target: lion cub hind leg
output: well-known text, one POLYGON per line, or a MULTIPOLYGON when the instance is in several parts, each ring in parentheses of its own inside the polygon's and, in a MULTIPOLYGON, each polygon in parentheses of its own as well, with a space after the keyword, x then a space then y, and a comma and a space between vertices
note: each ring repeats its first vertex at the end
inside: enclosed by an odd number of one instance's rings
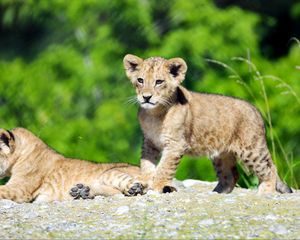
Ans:
POLYGON ((266 146, 263 148, 261 147, 257 149, 253 149, 246 151, 247 150, 241 151, 239 158, 240 157, 246 167, 258 177, 260 184, 258 188, 258 194, 272 193, 276 192, 276 172, 275 167, 272 161, 271 156, 266 146))
POLYGON ((27 202, 31 202, 33 199, 33 197, 29 190, 24 187, 23 188, 21 182, 19 186, 14 184, 9 185, 9 184, 2 186, 0 186, 0 199, 6 199, 14 201, 20 203, 27 202))
POLYGON ((112 196, 117 194, 121 194, 122 192, 117 189, 110 186, 103 185, 99 185, 99 184, 89 186, 79 183, 72 187, 69 193, 73 200, 84 199, 93 199, 97 196, 112 196))
POLYGON ((215 187, 213 191, 220 193, 230 193, 233 189, 239 177, 239 175, 236 166, 236 159, 234 155, 235 154, 227 153, 223 153, 213 158, 213 164, 217 174, 218 179, 218 183, 216 187, 215 187))
POLYGON ((249 170, 253 172, 259 179, 260 184, 258 190, 258 194, 274 193, 277 191, 281 193, 290 193, 293 191, 279 179, 276 168, 272 160, 271 155, 265 143, 264 145, 259 148, 245 151, 241 151, 238 155, 249 170))
POLYGON ((115 168, 107 171, 103 174, 101 176, 101 180, 105 185, 113 187, 121 191, 124 195, 129 196, 135 196, 139 194, 144 194, 144 191, 146 187, 146 184, 141 182, 131 175, 127 173, 123 170, 115 168))
POLYGON ((95 183, 88 186, 83 184, 79 183, 70 189, 69 193, 73 199, 91 199, 98 195, 106 196, 110 196, 122 193, 127 196, 135 196, 139 194, 144 195, 147 184, 143 183, 144 182, 138 180, 131 175, 126 173, 126 169, 113 168, 103 173, 99 178, 95 179, 95 183))

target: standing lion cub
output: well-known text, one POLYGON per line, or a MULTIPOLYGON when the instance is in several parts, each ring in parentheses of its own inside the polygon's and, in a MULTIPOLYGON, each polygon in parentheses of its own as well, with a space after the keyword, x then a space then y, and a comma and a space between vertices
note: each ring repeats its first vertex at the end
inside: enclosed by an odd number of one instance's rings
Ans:
POLYGON ((214 191, 221 193, 228 193, 232 191, 238 179, 238 173, 236 167, 236 162, 239 158, 245 165, 257 175, 260 181, 258 193, 268 193, 277 191, 281 193, 289 193, 293 191, 280 180, 266 143, 264 123, 260 114, 256 108, 247 102, 229 97, 212 94, 205 94, 192 92, 179 85, 184 80, 187 67, 185 61, 180 58, 165 59, 160 57, 152 57, 144 60, 136 56, 128 54, 124 58, 124 65, 127 76, 135 87, 140 108, 138 116, 144 136, 144 140, 142 150, 141 169, 145 179, 149 179, 150 188, 161 192, 168 192, 174 190, 170 185, 182 156, 186 154, 194 156, 206 155, 212 159, 219 181, 214 191), (156 168, 155 163, 160 156, 160 162, 156 168))
POLYGON ((123 163, 99 164, 81 160, 66 158, 51 149, 41 140, 29 131, 23 128, 16 128, 11 131, 0 129, 0 179, 6 176, 11 176, 6 185, 0 186, 0 199, 8 199, 19 202, 66 200, 83 197, 83 199, 90 198, 96 195, 111 195, 121 193, 128 195, 133 195, 142 194, 144 186, 136 180, 140 172, 140 168, 123 163))

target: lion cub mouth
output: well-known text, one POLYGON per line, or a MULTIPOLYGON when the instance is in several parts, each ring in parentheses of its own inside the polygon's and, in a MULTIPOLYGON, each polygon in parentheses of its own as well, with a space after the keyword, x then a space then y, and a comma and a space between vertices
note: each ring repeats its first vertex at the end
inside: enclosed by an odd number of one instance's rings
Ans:
POLYGON ((147 102, 143 102, 140 104, 142 108, 147 109, 152 109, 156 107, 157 105, 157 103, 147 102))

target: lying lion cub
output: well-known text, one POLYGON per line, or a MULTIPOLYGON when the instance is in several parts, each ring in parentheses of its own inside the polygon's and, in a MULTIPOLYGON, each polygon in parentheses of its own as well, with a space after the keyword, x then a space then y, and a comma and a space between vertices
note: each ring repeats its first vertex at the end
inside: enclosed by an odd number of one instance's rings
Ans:
POLYGON ((143 193, 143 185, 135 180, 139 176, 140 168, 123 163, 101 164, 97 164, 81 160, 66 158, 48 147, 47 145, 31 132, 23 128, 16 128, 11 131, 0 129, 0 179, 7 176, 11 176, 6 185, 0 186, 0 199, 9 199, 18 202, 66 200, 77 198, 90 198, 96 195, 112 195, 120 193, 127 195, 135 195, 143 193))

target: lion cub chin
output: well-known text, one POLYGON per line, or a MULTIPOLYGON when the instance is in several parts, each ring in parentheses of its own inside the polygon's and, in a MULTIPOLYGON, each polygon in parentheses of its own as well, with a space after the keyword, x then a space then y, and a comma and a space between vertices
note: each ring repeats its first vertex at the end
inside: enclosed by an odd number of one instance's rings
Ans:
POLYGON ((137 97, 140 107, 138 116, 144 136, 144 140, 142 148, 141 169, 144 177, 149 183, 151 188, 158 191, 168 192, 174 190, 170 185, 182 156, 187 155, 197 156, 206 155, 212 159, 218 178, 218 183, 214 191, 221 193, 231 193, 239 177, 236 165, 238 158, 249 169, 257 175, 260 181, 259 193, 268 193, 277 191, 281 193, 289 193, 293 191, 280 180, 266 143, 265 130, 264 124, 261 116, 257 109, 246 101, 220 95, 196 93, 189 91, 180 85, 185 77, 187 66, 184 60, 180 58, 165 59, 160 57, 152 57, 144 60, 136 56, 128 54, 123 59, 126 75, 131 81, 136 90, 137 97), (160 156, 160 160, 158 166, 154 165, 160 156))
POLYGON ((143 193, 145 186, 137 180, 140 174, 140 168, 123 163, 101 164, 92 163, 87 161, 67 158, 49 148, 45 143, 29 131, 23 128, 17 128, 10 131, 8 130, 0 129, 0 178, 11 176, 6 185, 0 186, 0 199, 9 199, 18 202, 47 201, 92 198, 97 195, 103 195, 107 196, 122 193, 126 195, 131 196, 143 193))

